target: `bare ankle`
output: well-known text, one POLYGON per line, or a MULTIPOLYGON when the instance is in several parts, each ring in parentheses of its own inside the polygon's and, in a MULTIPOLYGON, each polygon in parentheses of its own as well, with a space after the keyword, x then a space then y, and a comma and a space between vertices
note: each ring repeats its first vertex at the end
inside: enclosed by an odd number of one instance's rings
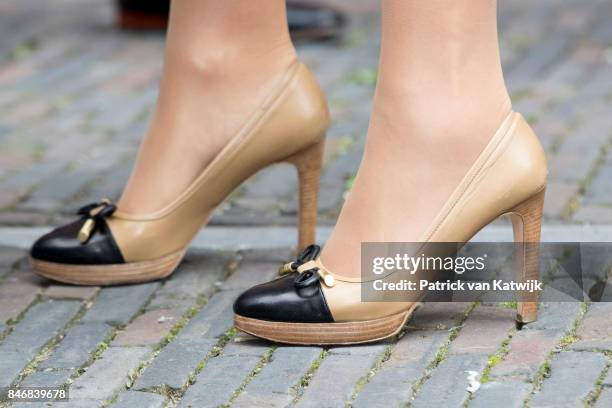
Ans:
MULTIPOLYGON (((512 104, 504 86, 501 90, 490 92, 472 92, 463 96, 438 93, 432 93, 419 96, 403 94, 379 92, 376 97, 372 115, 372 122, 369 134, 374 137, 410 139, 419 144, 444 143, 480 144, 490 139, 503 121, 512 110, 512 104)), ((392 140, 398 142, 400 146, 403 140, 392 140)))

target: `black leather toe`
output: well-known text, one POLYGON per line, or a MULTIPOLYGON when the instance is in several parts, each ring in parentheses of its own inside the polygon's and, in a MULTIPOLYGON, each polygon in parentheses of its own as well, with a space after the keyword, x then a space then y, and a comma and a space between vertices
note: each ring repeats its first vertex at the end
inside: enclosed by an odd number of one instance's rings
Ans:
POLYGON ((117 264, 124 263, 124 259, 114 239, 110 230, 104 221, 99 222, 94 232, 86 243, 82 244, 77 237, 80 229, 85 221, 84 217, 76 221, 55 229, 37 240, 32 247, 30 253, 31 257, 39 260, 58 263, 84 265, 117 264))
POLYGON ((320 285, 318 281, 305 287, 297 287, 294 280, 299 273, 292 273, 272 281, 252 287, 238 297, 234 304, 234 312, 240 316, 269 321, 305 323, 329 323, 334 321, 330 312, 320 285))

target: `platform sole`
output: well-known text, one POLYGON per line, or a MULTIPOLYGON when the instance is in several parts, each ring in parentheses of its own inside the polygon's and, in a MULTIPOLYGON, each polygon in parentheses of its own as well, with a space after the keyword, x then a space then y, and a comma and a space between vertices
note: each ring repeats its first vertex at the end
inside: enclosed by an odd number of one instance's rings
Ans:
POLYGON ((35 272, 46 278, 65 283, 80 285, 94 285, 104 286, 146 282, 165 278, 172 274, 182 260, 185 251, 179 251, 154 260, 135 262, 122 264, 100 265, 81 265, 65 264, 43 261, 34 258, 30 258, 31 265, 35 272))
POLYGON ((272 322, 235 315, 234 324, 237 329, 260 338, 281 343, 303 345, 344 345, 375 342, 396 335, 402 328, 416 307, 416 304, 407 311, 399 314, 373 320, 350 322, 328 323, 300 323, 272 322))

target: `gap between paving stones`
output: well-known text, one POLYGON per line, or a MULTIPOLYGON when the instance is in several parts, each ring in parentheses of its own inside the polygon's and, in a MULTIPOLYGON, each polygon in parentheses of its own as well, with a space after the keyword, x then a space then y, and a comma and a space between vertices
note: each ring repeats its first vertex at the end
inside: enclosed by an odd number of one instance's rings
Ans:
MULTIPOLYGON (((101 291, 96 291, 92 297, 83 300, 80 308, 78 312, 61 331, 61 332, 47 343, 21 373, 18 379, 13 385, 19 385, 36 371, 37 366, 49 358, 61 343, 61 341, 71 328, 75 327, 85 315, 90 310, 101 291)), ((114 338, 120 328, 128 324, 140 314, 136 313, 123 325, 115 325, 109 324, 110 328, 110 332, 105 337, 91 353, 87 361, 77 368, 73 369, 65 383, 61 385, 61 388, 68 389, 74 381, 78 378, 98 359, 108 347, 108 343, 114 338)), ((144 303, 142 309, 149 303, 154 296, 155 291, 153 291, 144 303)), ((44 301, 44 295, 40 298, 44 301)))
MULTIPOLYGON (((0 344, 2 344, 3 340, 11 333, 14 328, 30 309, 35 305, 40 302, 42 298, 40 289, 39 292, 31 302, 17 315, 10 319, 5 322, 6 326, 4 330, 0 334, 0 344)), ((20 265, 23 263, 23 258, 20 257, 11 263, 9 267, 9 272, 1 276, 0 277, 0 286, 7 278, 7 277, 18 273, 20 265)))
MULTIPOLYGON (((607 139, 604 145, 601 146, 598 155, 586 177, 580 182, 579 194, 576 198, 577 201, 586 194, 588 189, 595 179, 603 167, 603 166, 606 161, 608 151, 612 142, 612 136, 607 139)), ((573 208, 572 206, 569 216, 570 217, 575 214, 578 209, 579 200, 573 208)))
POLYGON ((602 354, 605 354, 607 358, 607 362, 606 365, 597 379, 595 384, 595 388, 590 392, 586 399, 585 404, 586 407, 590 407, 596 404, 604 388, 604 381, 610 371, 612 364, 612 353, 608 351, 602 354))
MULTIPOLYGON (((148 354, 147 358, 140 363, 135 369, 130 372, 128 380, 125 386, 107 399, 103 405, 105 407, 113 404, 126 391, 130 390, 146 369, 163 349, 174 339, 193 317, 195 317, 206 305, 212 296, 218 291, 214 285, 212 288, 207 288, 208 296, 202 293, 198 297, 195 305, 185 312, 180 321, 171 328, 166 336, 157 344, 152 347, 152 351, 148 354)), ((240 260, 240 254, 235 254, 229 261, 224 268, 224 272, 220 279, 225 281, 239 266, 240 260)), ((165 389, 156 389, 146 390, 143 391, 150 391, 171 399, 176 398, 174 394, 165 389)), ((139 314, 133 317, 132 321, 138 316, 143 314, 146 307, 155 297, 161 286, 151 296, 147 304, 143 306, 139 314)), ((118 332, 114 332, 113 339, 118 332)))
POLYGON ((6 321, 6 327, 3 332, 0 333, 0 346, 5 339, 9 336, 16 326, 25 316, 30 309, 42 301, 43 297, 41 293, 38 293, 32 302, 27 306, 16 316, 6 321))
MULTIPOLYGON (((62 329, 39 350, 31 361, 25 367, 20 374, 14 385, 18 385, 28 378, 28 376, 34 373, 39 364, 47 360, 53 353, 61 343, 61 341, 71 328, 75 327, 92 307, 95 303, 96 299, 103 291, 95 291, 90 297, 82 300, 78 311, 62 329)), ((111 331, 91 353, 89 359, 81 366, 73 370, 72 374, 69 375, 67 380, 61 387, 68 388, 72 382, 82 374, 102 353, 105 349, 106 342, 113 338, 116 332, 121 325, 115 325, 109 324, 111 331)), ((145 302, 142 307, 146 307, 146 305, 151 299, 156 290, 153 290, 145 302)), ((47 296, 39 295, 37 303, 47 300, 47 296)), ((60 301, 59 299, 49 298, 50 301, 60 301)), ((34 306, 31 304, 29 310, 34 306)), ((133 317, 139 314, 135 314, 133 317)))
MULTIPOLYGON (((87 361, 74 371, 65 385, 69 387, 77 379, 86 372, 89 367, 97 360, 101 358, 103 354, 108 348, 109 343, 114 339, 119 331, 130 324, 135 319, 142 314, 142 310, 151 302, 155 295, 156 290, 149 295, 142 307, 138 312, 131 316, 125 324, 111 325, 111 330, 107 335, 90 354, 90 357, 87 361)), ((89 307, 93 306, 93 301, 89 307)))
POLYGON ((550 368, 551 362, 555 355, 562 351, 575 340, 575 334, 578 327, 581 323, 588 309, 588 304, 583 303, 580 311, 577 317, 575 318, 571 328, 567 330, 555 348, 550 352, 534 377, 532 382, 533 386, 531 392, 524 401, 523 404, 527 405, 542 388, 544 381, 551 375, 550 368))
POLYGON ((463 325, 471 313, 479 303, 473 302, 459 319, 456 325, 449 330, 449 335, 447 340, 438 350, 434 358, 427 367, 422 376, 412 385, 412 394, 410 400, 414 400, 422 387, 431 376, 434 371, 440 364, 440 363, 446 359, 451 343, 456 339, 463 327, 463 325))
MULTIPOLYGON (((165 384, 138 388, 141 391, 155 393, 164 396, 166 406, 173 407, 181 403, 183 397, 190 386, 196 382, 197 377, 207 366, 211 359, 221 356, 226 346, 231 340, 235 338, 236 330, 232 327, 230 322, 230 325, 226 331, 218 337, 215 343, 198 363, 192 371, 188 373, 186 382, 179 388, 172 388, 165 384)), ((240 393, 252 378, 256 375, 269 359, 272 353, 273 347, 266 351, 250 373, 242 383, 232 394, 229 398, 232 400, 238 397, 240 393)), ((130 382, 134 384, 145 371, 147 366, 145 363, 132 377, 130 382)), ((147 360, 147 365, 154 361, 154 357, 162 351, 163 346, 157 350, 156 354, 147 360)), ((179 329, 173 335, 177 341, 181 334, 179 329)), ((240 269, 236 262, 231 274, 240 269)), ((215 300, 215 295, 218 291, 209 297, 215 300)), ((184 322, 181 329, 188 323, 184 322)), ((108 402, 113 402, 117 396, 108 402)), ((205 305, 200 311, 205 310, 205 305)), ((233 290, 229 288, 229 294, 233 290)), ((219 313, 223 314, 223 309, 219 313)), ((241 257, 240 262, 244 261, 241 257)), ((224 288, 223 292, 227 291, 224 288)), ((170 343, 169 340, 166 345, 170 343)))
MULTIPOLYGON (((434 370, 445 358, 451 343, 457 336, 461 330, 463 324, 477 303, 472 303, 459 317, 453 327, 449 329, 449 334, 447 339, 438 349, 431 362, 428 363, 424 373, 412 386, 411 399, 417 394, 421 386, 429 377, 434 370)), ((351 405, 357 398, 364 387, 375 377, 378 372, 391 357, 399 339, 405 334, 407 330, 416 330, 408 327, 412 317, 400 334, 392 339, 394 343, 384 347, 374 360, 374 362, 370 369, 361 377, 356 382, 348 400, 346 402, 347 407, 351 405)), ((324 348, 319 356, 294 388, 295 397, 293 401, 293 405, 297 404, 300 400, 311 381, 316 374, 321 364, 330 354, 330 348, 324 348)))
POLYGON ((315 361, 311 365, 306 372, 294 387, 292 387, 292 391, 294 395, 294 398, 291 404, 295 405, 303 394, 305 388, 307 388, 320 366, 322 362, 329 354, 329 348, 323 348, 321 352, 315 361))
MULTIPOLYGON (((77 312, 64 327, 60 330, 58 334, 52 338, 42 347, 38 353, 23 370, 15 381, 11 386, 18 386, 31 374, 35 372, 38 365, 50 357, 50 356, 64 338, 69 329, 76 325, 89 309, 99 292, 96 292, 91 298, 82 300, 81 304, 77 312)), ((40 296, 39 303, 45 300, 50 300, 43 295, 40 296)))
MULTIPOLYGON (((219 358, 234 358, 232 357, 223 357, 226 347, 232 340, 236 339, 237 330, 230 324, 229 328, 219 337, 217 341, 206 354, 198 363, 193 371, 188 374, 186 383, 178 389, 171 389, 167 385, 148 388, 142 390, 154 392, 166 396, 166 407, 174 407, 183 403, 183 398, 192 385, 195 384, 201 374, 206 375, 205 371, 210 362, 214 359, 219 358)), ((233 391, 224 405, 230 405, 236 399, 252 380, 261 370, 271 358, 277 345, 272 345, 262 352, 260 357, 241 383, 233 391)), ((233 290, 231 287, 228 290, 231 294, 233 290)), ((249 337, 244 338, 248 341, 249 337)))
POLYGON ((233 403, 239 396, 253 379, 263 368, 271 359, 273 354, 277 348, 276 343, 267 350, 251 372, 242 383, 234 392, 226 405, 231 406, 233 403))

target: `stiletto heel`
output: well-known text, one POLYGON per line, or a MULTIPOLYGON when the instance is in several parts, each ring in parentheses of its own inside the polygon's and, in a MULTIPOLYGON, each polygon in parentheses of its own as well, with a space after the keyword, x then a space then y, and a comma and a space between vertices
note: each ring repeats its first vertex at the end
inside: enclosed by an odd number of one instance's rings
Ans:
MULTIPOLYGON (((524 282, 530 280, 537 280, 539 277, 539 246, 541 230, 541 224, 545 192, 546 191, 542 190, 510 210, 515 243, 524 243, 520 252, 518 276, 519 281, 524 282)), ((537 292, 522 292, 517 303, 517 322, 522 323, 534 322, 537 318, 538 305, 537 292)))
POLYGON ((297 169, 299 180, 299 213, 298 236, 298 250, 300 251, 315 242, 318 206, 317 207, 320 177, 325 141, 323 136, 318 142, 295 154, 289 157, 286 161, 294 165, 297 169))

